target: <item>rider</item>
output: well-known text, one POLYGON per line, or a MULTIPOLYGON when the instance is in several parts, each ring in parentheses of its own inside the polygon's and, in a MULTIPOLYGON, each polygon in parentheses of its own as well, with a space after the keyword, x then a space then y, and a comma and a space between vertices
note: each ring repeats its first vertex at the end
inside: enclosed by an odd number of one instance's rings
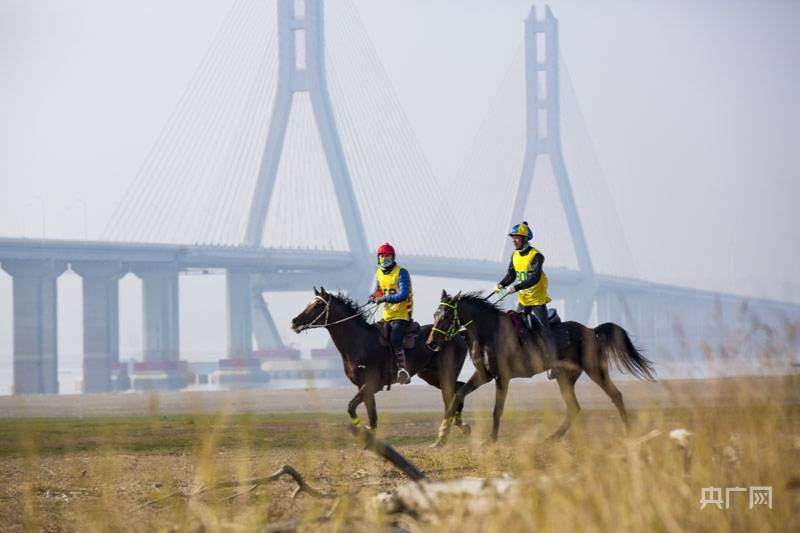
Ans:
POLYGON ((399 368, 397 378, 399 384, 410 384, 410 375, 407 369, 403 341, 407 327, 411 321, 413 308, 413 294, 410 276, 407 270, 399 266, 395 260, 396 255, 393 247, 388 242, 379 246, 376 251, 379 267, 376 272, 376 287, 369 300, 376 303, 384 303, 383 310, 383 320, 389 325, 389 343, 397 360, 399 368))
POLYGON ((537 319, 546 345, 545 356, 551 364, 551 369, 548 375, 550 379, 555 379, 557 373, 552 367, 552 363, 557 359, 555 343, 548 322, 548 313, 546 305, 551 299, 548 294, 548 279, 543 270, 544 255, 531 245, 532 231, 527 222, 523 222, 512 227, 509 235, 513 240, 515 250, 512 255, 506 275, 499 283, 496 288, 496 292, 510 294, 516 292, 518 296, 518 310, 530 323, 531 315, 537 319))

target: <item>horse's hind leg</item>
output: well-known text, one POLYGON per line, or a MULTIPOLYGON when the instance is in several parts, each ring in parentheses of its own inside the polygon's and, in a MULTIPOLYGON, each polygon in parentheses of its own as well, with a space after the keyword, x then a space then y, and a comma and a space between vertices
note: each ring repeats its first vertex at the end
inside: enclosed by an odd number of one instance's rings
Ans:
MULTIPOLYGON (((471 432, 471 428, 469 424, 464 424, 462 417, 462 413, 464 406, 464 400, 463 398, 457 401, 454 423, 461 430, 463 434, 469 436, 471 432)), ((456 390, 460 389, 465 383, 457 380, 456 385, 456 390)))
POLYGON ((610 379, 607 368, 600 368, 588 374, 593 381, 600 386, 609 397, 617 409, 626 429, 626 433, 630 431, 630 425, 628 415, 624 403, 622 394, 610 379))
POLYGON ((498 377, 495 381, 496 385, 496 398, 493 413, 493 424, 491 436, 491 441, 496 442, 498 438, 500 420, 502 416, 508 390, 509 381, 498 377))
POLYGON ((375 390, 368 388, 364 391, 364 401, 367 411, 369 422, 369 429, 376 430, 377 428, 378 417, 375 399, 375 390))
POLYGON ((353 424, 353 425, 358 426, 361 422, 357 414, 357 408, 362 402, 364 398, 364 393, 366 386, 362 385, 356 394, 351 400, 348 405, 348 409, 347 410, 353 424))
POLYGON ((581 409, 575 394, 575 383, 580 375, 580 372, 572 372, 560 371, 557 378, 560 391, 567 407, 565 418, 561 425, 547 440, 550 441, 561 439, 570 427, 574 419, 579 413, 581 409))

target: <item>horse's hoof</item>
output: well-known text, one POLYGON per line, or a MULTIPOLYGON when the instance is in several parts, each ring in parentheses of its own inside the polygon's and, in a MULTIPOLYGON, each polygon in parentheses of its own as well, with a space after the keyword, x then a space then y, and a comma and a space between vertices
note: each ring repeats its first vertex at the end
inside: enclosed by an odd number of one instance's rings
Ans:
POLYGON ((468 424, 463 424, 459 426, 459 427, 463 435, 468 436, 472 435, 471 434, 471 426, 468 424))
POLYGON ((553 434, 549 436, 544 440, 544 444, 548 445, 557 443, 561 441, 563 437, 563 435, 555 434, 553 434))
POLYGON ((433 444, 429 445, 429 448, 434 449, 443 448, 447 442, 447 438, 438 438, 433 444))

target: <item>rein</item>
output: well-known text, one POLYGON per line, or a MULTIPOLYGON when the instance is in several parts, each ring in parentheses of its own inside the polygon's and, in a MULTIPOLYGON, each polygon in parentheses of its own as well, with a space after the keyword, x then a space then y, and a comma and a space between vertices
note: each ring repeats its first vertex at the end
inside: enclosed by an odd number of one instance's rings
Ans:
POLYGON ((454 305, 447 302, 441 301, 439 305, 453 309, 454 313, 454 317, 448 330, 445 331, 435 327, 431 327, 433 331, 443 334, 448 340, 460 333, 466 331, 468 326, 472 324, 473 319, 466 323, 462 324, 458 313, 457 304, 454 305))
MULTIPOLYGON (((345 322, 370 312, 369 303, 359 307, 359 309, 366 308, 359 311, 354 314, 339 320, 332 322, 328 322, 330 310, 330 299, 327 300, 316 294, 315 298, 321 301, 325 304, 325 308, 310 322, 301 326, 298 331, 299 333, 308 329, 323 328, 345 322), (325 323, 317 324, 315 323, 324 315, 325 317, 325 323)), ((374 305, 376 306, 372 309, 373 313, 377 310, 378 305, 374 305)))
MULTIPOLYGON (((498 304, 506 298, 511 293, 506 290, 504 290, 502 296, 496 300, 490 303, 492 303, 496 305, 498 304)), ((492 292, 484 298, 483 299, 483 300, 488 301, 497 293, 492 292)))

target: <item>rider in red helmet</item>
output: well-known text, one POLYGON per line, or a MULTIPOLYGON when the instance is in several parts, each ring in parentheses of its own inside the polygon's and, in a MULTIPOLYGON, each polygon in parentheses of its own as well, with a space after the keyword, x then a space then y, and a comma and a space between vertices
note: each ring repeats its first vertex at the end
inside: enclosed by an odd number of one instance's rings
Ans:
POLYGON ((389 325, 389 339, 390 345, 397 359, 399 369, 397 377, 398 384, 406 384, 410 383, 410 375, 406 367, 405 353, 403 347, 403 341, 407 327, 411 320, 413 309, 413 294, 410 276, 407 270, 399 266, 395 261, 396 256, 394 248, 388 242, 379 246, 376 251, 378 263, 378 268, 376 272, 376 287, 369 300, 378 303, 383 303, 383 320, 389 325))

